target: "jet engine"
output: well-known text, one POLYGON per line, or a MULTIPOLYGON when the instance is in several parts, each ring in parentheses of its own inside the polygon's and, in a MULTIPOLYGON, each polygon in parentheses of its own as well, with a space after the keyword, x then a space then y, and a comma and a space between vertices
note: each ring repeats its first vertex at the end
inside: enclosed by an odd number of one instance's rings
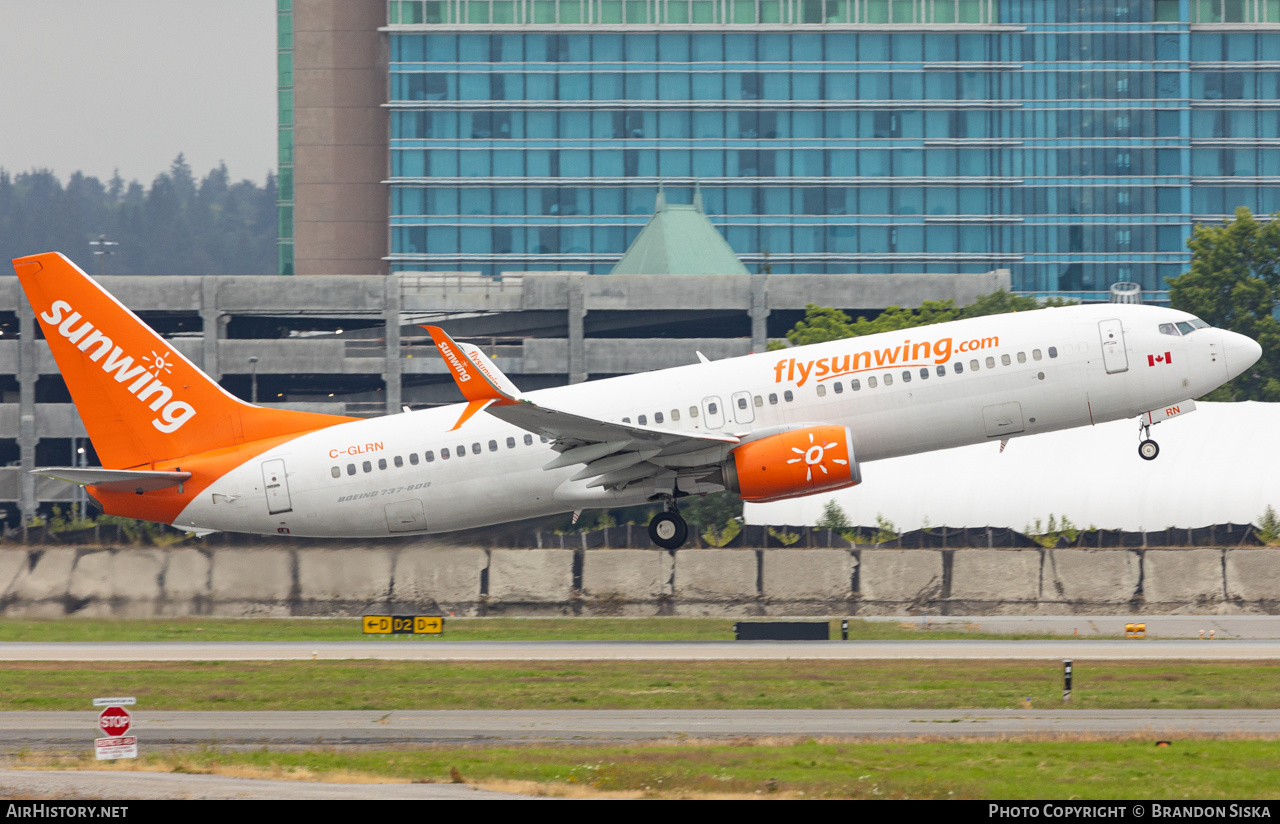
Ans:
POLYGON ((732 450, 729 457, 722 465, 725 486, 748 502, 770 502, 853 486, 861 482, 860 472, 853 451, 851 433, 847 427, 836 425, 817 425, 783 432, 745 443, 732 450))

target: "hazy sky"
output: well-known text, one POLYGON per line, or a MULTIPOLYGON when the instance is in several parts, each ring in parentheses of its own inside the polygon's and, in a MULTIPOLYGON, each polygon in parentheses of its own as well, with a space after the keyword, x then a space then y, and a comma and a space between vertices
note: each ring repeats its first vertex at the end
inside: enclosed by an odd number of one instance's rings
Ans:
POLYGON ((0 0, 0 166, 11 173, 49 167, 64 179, 76 169, 107 180, 117 168, 123 177, 148 183, 183 152, 198 178, 224 160, 233 179, 249 178, 261 183, 276 164, 276 0, 0 0))

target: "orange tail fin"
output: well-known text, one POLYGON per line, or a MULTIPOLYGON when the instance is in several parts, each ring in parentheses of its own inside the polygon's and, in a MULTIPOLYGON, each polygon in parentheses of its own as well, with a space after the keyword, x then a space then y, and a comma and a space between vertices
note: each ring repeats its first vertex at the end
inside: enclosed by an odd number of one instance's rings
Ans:
POLYGON ((63 255, 49 253, 14 259, 15 269, 100 459, 107 468, 133 468, 276 436, 325 428, 354 418, 258 407, 241 401, 223 389, 63 255))

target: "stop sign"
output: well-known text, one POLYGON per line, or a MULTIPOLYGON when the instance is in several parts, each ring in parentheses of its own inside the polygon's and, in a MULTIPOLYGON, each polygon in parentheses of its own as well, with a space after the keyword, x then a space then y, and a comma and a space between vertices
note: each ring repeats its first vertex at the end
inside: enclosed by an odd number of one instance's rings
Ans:
POLYGON ((127 710, 119 706, 109 706, 99 714, 98 725, 105 735, 113 737, 125 735, 131 726, 131 716, 127 710))

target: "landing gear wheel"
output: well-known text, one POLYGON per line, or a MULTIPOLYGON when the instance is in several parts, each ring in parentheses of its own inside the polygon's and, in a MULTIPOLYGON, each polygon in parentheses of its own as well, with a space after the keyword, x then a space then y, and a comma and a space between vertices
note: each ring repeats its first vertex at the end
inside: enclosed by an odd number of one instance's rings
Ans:
POLYGON ((677 512, 663 512, 653 517, 648 527, 649 535, 653 543, 665 549, 672 550, 677 549, 684 544, 688 536, 688 525, 677 512))
POLYGON ((1157 443, 1153 440, 1149 439, 1145 439, 1140 442, 1138 449, 1140 457, 1148 461, 1154 460, 1158 456, 1160 449, 1157 443))

